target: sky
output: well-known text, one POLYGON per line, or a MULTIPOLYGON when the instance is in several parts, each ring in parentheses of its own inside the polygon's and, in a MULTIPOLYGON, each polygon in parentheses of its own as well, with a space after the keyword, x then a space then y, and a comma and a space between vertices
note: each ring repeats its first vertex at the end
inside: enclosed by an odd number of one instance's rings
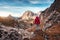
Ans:
POLYGON ((55 1, 53 0, 0 0, 0 16, 5 16, 5 17, 9 15, 10 14, 15 17, 19 17, 22 16, 25 11, 29 10, 35 13, 39 13, 37 12, 42 11, 49 7, 50 7, 50 5, 55 1))

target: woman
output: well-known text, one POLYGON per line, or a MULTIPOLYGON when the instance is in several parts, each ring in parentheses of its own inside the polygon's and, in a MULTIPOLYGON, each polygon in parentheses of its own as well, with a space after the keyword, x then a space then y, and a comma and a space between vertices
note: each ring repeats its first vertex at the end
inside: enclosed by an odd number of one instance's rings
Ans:
POLYGON ((34 18, 34 23, 36 27, 36 30, 39 30, 40 28, 40 19, 37 15, 35 19, 34 18))

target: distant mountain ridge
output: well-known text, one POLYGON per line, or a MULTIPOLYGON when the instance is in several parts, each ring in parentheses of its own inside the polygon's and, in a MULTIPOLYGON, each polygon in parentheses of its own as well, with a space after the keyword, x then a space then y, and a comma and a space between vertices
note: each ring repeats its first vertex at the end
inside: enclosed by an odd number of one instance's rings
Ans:
POLYGON ((10 15, 7 17, 0 17, 0 23, 7 26, 14 26, 14 22, 15 24, 18 20, 19 19, 10 15))

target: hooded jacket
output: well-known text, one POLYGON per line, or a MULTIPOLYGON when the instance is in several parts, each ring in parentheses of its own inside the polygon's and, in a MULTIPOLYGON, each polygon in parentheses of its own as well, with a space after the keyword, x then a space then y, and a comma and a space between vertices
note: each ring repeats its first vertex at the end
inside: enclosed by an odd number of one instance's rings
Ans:
POLYGON ((40 18, 37 16, 34 21, 34 24, 40 24, 40 18))

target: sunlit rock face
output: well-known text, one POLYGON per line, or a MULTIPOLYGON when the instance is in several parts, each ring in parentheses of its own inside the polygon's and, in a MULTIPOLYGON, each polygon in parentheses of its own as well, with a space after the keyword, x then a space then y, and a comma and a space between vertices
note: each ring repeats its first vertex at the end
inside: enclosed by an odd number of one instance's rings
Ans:
POLYGON ((22 19, 26 20, 33 19, 35 19, 33 18, 37 15, 35 14, 34 13, 30 11, 26 11, 22 16, 22 19))
POLYGON ((37 15, 37 13, 33 13, 32 11, 25 11, 21 17, 20 16, 21 20, 20 18, 19 21, 23 21, 29 23, 33 23, 33 21, 37 15))

